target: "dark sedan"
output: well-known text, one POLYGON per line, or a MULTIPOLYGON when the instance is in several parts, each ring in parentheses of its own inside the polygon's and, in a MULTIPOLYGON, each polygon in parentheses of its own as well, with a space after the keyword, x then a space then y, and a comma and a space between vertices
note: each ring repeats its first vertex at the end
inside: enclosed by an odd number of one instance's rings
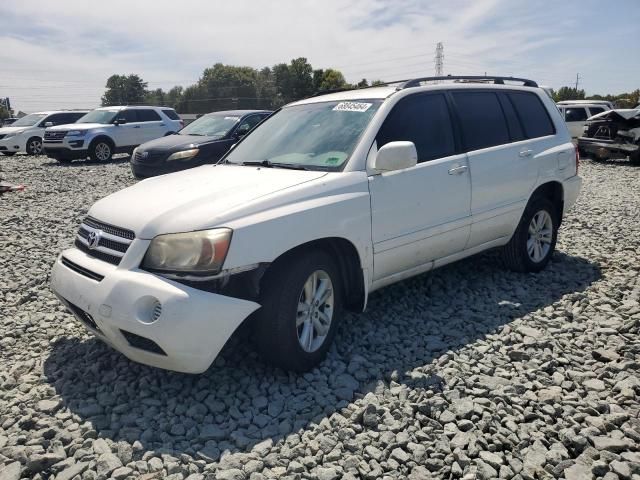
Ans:
POLYGON ((131 168, 134 175, 138 178, 144 178, 162 174, 174 172, 218 161, 228 150, 235 143, 259 123, 273 112, 258 110, 235 110, 210 113, 202 116, 175 134, 156 139, 143 144, 135 149, 131 158, 131 168))

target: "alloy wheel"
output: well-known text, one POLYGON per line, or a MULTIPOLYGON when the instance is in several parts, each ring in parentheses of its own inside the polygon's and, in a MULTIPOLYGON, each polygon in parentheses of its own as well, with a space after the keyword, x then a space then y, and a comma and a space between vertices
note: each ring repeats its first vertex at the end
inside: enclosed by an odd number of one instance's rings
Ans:
POLYGON ((553 236, 553 223, 551 215, 545 210, 539 210, 532 218, 528 229, 527 250, 529 257, 533 262, 538 263, 545 259, 550 250, 553 236))
POLYGON ((297 309, 296 324, 298 340, 303 350, 310 353, 319 349, 327 336, 333 319, 335 295, 333 286, 330 276, 323 270, 316 270, 307 279, 300 294, 297 309))

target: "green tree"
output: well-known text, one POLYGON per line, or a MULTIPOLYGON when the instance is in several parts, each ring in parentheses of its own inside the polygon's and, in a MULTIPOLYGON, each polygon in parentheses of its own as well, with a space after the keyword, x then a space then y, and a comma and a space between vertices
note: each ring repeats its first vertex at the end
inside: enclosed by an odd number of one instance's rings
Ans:
POLYGON ((578 100, 585 99, 585 91, 581 89, 582 90, 577 90, 574 88, 566 86, 562 86, 556 93, 555 91, 554 101, 557 102, 565 100, 578 100))
POLYGON ((368 80, 367 82, 366 78, 364 78, 356 84, 356 87, 361 88, 368 87, 369 85, 368 80))
POLYGON ((332 69, 328 69, 324 71, 324 72, 320 86, 320 91, 335 90, 347 87, 347 83, 343 75, 340 71, 332 69))
POLYGON ((11 112, 3 105, 0 105, 0 120, 3 120, 10 117, 11 116, 11 112))
POLYGON ((115 74, 107 79, 105 92, 102 98, 102 106, 124 104, 139 104, 145 101, 147 85, 137 74, 123 75, 119 75, 115 74))

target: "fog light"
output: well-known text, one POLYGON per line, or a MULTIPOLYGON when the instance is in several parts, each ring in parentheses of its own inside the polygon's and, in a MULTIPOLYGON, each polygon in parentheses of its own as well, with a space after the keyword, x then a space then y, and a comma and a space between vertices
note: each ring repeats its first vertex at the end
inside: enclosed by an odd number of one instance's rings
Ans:
POLYGON ((162 304, 158 299, 152 296, 143 296, 135 303, 136 312, 136 316, 139 321, 146 324, 151 324, 158 320, 162 314, 162 304))

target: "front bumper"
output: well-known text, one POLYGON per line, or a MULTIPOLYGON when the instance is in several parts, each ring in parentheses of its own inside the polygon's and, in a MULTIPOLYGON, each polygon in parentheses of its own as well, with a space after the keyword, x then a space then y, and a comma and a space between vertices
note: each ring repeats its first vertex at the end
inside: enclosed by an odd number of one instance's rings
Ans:
POLYGON ((571 177, 563 182, 564 200, 563 217, 575 203, 578 197, 581 188, 582 182, 582 178, 576 175, 571 177))
POLYGON ((597 139, 586 137, 578 137, 578 146, 587 153, 593 154, 601 158, 608 158, 613 153, 621 154, 625 156, 631 155, 637 152, 640 148, 640 146, 630 143, 617 143, 611 140, 601 139, 597 139))
POLYGON ((22 139, 20 135, 16 135, 14 136, 0 139, 0 152, 11 152, 15 153, 20 151, 24 151, 24 147, 22 144, 22 139))
POLYGON ((130 163, 131 170, 134 176, 138 178, 144 178, 176 172, 192 168, 203 165, 205 161, 197 157, 183 161, 178 160, 169 162, 165 159, 153 162, 145 162, 136 160, 133 156, 130 163))
POLYGON ((72 159, 82 159, 87 158, 89 153, 86 148, 71 148, 58 143, 57 144, 43 143, 43 151, 47 156, 51 158, 72 159))
POLYGON ((59 256, 54 265, 51 276, 51 287, 54 292, 69 309, 95 335, 134 361, 160 368, 189 373, 200 373, 207 370, 228 339, 245 318, 260 307, 257 303, 198 290, 138 269, 127 270, 95 259, 76 249, 67 249, 59 256), (91 279, 87 273, 96 275, 91 279))

